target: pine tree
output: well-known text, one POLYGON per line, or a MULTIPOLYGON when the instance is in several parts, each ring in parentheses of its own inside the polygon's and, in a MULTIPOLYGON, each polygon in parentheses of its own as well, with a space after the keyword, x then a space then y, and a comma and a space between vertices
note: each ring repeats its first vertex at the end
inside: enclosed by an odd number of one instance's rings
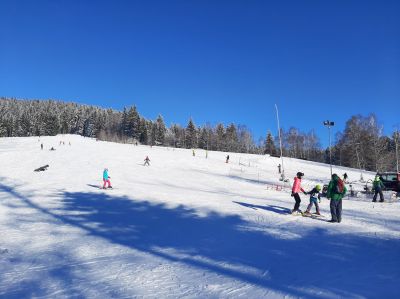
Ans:
POLYGON ((141 144, 149 144, 149 139, 148 126, 146 120, 142 118, 140 121, 140 127, 139 132, 140 130, 140 135, 139 140, 141 144))
POLYGON ((127 116, 127 136, 131 138, 133 138, 137 140, 140 138, 140 117, 137 111, 136 106, 132 106, 129 110, 127 116))
POLYGON ((120 128, 120 134, 125 137, 129 136, 129 132, 128 117, 128 113, 126 107, 123 108, 122 116, 122 120, 120 128))
POLYGON ((225 135, 226 149, 226 151, 235 152, 237 151, 238 147, 238 139, 236 126, 232 123, 227 127, 225 135))
POLYGON ((270 131, 268 131, 265 142, 264 154, 268 154, 272 156, 276 156, 277 154, 276 147, 274 141, 274 139, 270 131))
POLYGON ((208 149, 208 133, 206 128, 204 127, 203 126, 200 130, 199 134, 198 147, 202 149, 208 149))
POLYGON ((155 145, 156 144, 157 126, 156 122, 150 121, 148 121, 147 124, 148 132, 150 133, 149 136, 149 142, 151 146, 155 145))
POLYGON ((161 115, 159 115, 156 121, 156 143, 160 145, 164 144, 165 137, 166 131, 166 127, 164 123, 163 119, 161 115))
POLYGON ((226 149, 225 140, 225 129, 223 125, 224 124, 219 123, 216 128, 216 146, 218 151, 223 151, 226 149))
POLYGON ((196 128, 192 120, 193 119, 190 119, 186 128, 185 135, 185 140, 186 148, 197 148, 197 133, 196 128))

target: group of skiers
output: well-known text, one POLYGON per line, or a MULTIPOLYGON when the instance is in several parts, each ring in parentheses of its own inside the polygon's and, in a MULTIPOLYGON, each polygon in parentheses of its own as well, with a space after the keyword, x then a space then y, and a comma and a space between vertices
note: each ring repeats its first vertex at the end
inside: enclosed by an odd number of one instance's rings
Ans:
MULTIPOLYGON (((301 181, 304 173, 298 171, 293 183, 291 196, 295 198, 295 204, 293 210, 290 212, 294 215, 311 215, 311 209, 314 204, 317 211, 313 214, 320 216, 319 204, 321 200, 321 186, 317 184, 311 191, 307 192, 301 187, 301 181), (301 192, 305 195, 310 195, 310 202, 304 214, 300 209, 300 205, 301 199, 299 193, 301 192)), ((345 185, 348 175, 345 173, 342 180, 337 174, 333 174, 326 191, 326 195, 330 202, 331 221, 328 222, 335 223, 340 223, 342 219, 342 200, 348 190, 345 185)), ((377 174, 373 183, 373 188, 375 192, 372 202, 376 202, 378 193, 380 197, 380 202, 384 201, 382 189, 385 187, 377 174)))
MULTIPOLYGON (((301 184, 304 173, 298 171, 293 183, 291 195, 295 200, 294 208, 290 211, 294 215, 305 215, 303 216, 313 215, 320 216, 319 204, 321 201, 321 186, 318 184, 311 190, 307 192, 302 188, 301 184), (305 212, 303 213, 300 208, 301 199, 299 193, 301 192, 305 195, 310 195, 309 203, 305 212), (316 213, 311 213, 311 210, 314 205, 316 210, 316 213)), ((345 185, 347 178, 347 173, 345 173, 342 180, 337 174, 333 174, 326 191, 326 195, 330 202, 331 221, 328 222, 335 223, 340 223, 342 219, 342 200, 347 192, 347 189, 345 185)), ((380 198, 380 203, 384 201, 382 190, 384 186, 378 174, 376 176, 373 185, 375 192, 372 202, 376 202, 377 195, 379 194, 380 198)), ((103 172, 103 189, 112 188, 108 172, 108 168, 105 168, 103 172)), ((150 166, 150 160, 148 156, 144 160, 144 166, 150 166)), ((226 158, 226 163, 229 163, 229 154, 226 158)), ((281 168, 280 163, 278 167, 280 173, 281 168)), ((193 157, 195 154, 193 149, 193 151, 193 157)))
MULTIPOLYGON (((313 213, 318 216, 320 215, 319 205, 321 198, 321 185, 316 185, 311 191, 307 192, 301 187, 301 180, 305 173, 298 172, 294 180, 291 196, 295 198, 295 204, 291 214, 295 214, 293 215, 301 214, 306 216, 311 214, 311 209, 314 204, 317 212, 313 213), (300 209, 300 205, 301 199, 299 193, 301 192, 306 195, 310 195, 310 201, 308 206, 304 214, 300 209)), ((327 197, 330 201, 330 205, 331 219, 329 222, 334 223, 340 223, 342 219, 342 200, 347 191, 347 189, 343 181, 337 174, 333 174, 327 190, 327 197)))
MULTIPOLYGON (((64 141, 60 141, 59 144, 60 145, 65 145, 65 142, 64 141)), ((44 147, 43 143, 42 142, 40 145, 41 149, 42 151, 44 147)), ((56 149, 53 147, 52 146, 50 150, 54 151, 56 149)), ((71 146, 71 142, 69 140, 69 146, 71 146)), ((40 143, 40 140, 39 141, 40 143)))

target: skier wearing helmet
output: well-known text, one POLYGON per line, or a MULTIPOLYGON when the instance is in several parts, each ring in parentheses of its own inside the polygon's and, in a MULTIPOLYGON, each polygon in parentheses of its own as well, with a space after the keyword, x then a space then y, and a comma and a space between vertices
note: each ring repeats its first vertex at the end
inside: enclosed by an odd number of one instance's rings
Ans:
POLYGON ((327 194, 327 198, 331 200, 330 205, 331 214, 332 218, 329 222, 334 223, 340 223, 342 219, 341 214, 342 216, 342 200, 345 195, 347 191, 347 189, 344 183, 339 177, 337 174, 333 174, 330 182, 328 186, 327 194))
POLYGON ((304 173, 300 172, 299 171, 294 179, 291 196, 294 197, 295 201, 295 203, 294 207, 292 211, 292 214, 300 214, 302 213, 300 209, 301 197, 300 199, 299 193, 300 191, 306 194, 304 190, 301 186, 301 179, 303 175, 304 177, 304 173))
POLYGON ((321 192, 320 194, 321 188, 321 186, 320 185, 316 185, 311 191, 307 192, 306 193, 306 194, 310 194, 310 202, 305 213, 305 214, 309 215, 311 214, 310 211, 313 205, 314 204, 316 208, 316 215, 321 215, 320 212, 318 202, 320 202, 321 196, 321 192))
POLYGON ((111 184, 110 179, 111 178, 108 173, 108 168, 105 168, 103 172, 103 189, 106 189, 106 185, 108 184, 108 188, 112 188, 111 184))

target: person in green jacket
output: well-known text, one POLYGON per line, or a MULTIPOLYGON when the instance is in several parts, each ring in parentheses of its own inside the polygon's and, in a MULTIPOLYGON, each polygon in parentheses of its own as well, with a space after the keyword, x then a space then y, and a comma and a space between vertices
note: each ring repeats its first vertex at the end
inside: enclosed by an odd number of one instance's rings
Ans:
POLYGON ((341 214, 342 216, 342 200, 347 191, 347 189, 344 184, 344 183, 339 177, 337 174, 333 174, 327 190, 327 198, 331 200, 330 205, 331 216, 332 218, 329 222, 333 223, 337 222, 340 223, 342 219, 341 214))
POLYGON ((384 185, 380 179, 379 175, 376 175, 373 184, 373 189, 375 192, 372 202, 376 202, 376 199, 379 192, 380 199, 380 202, 384 202, 384 198, 382 190, 385 186, 384 185))

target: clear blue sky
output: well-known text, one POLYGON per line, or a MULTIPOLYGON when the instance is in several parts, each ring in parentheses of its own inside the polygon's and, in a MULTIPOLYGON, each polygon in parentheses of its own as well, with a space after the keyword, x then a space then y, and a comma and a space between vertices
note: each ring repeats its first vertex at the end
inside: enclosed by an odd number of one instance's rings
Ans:
POLYGON ((134 103, 145 118, 155 119, 160 112, 168 125, 173 122, 185 125, 191 115, 197 125, 219 122, 245 124, 253 131, 256 140, 269 129, 277 134, 274 103, 279 104, 282 126, 286 129, 293 125, 306 132, 314 128, 325 145, 327 141, 327 131, 321 123, 326 119, 334 120, 337 124, 334 131, 344 129, 344 123, 351 115, 375 112, 388 134, 399 121, 400 89, 400 1, 254 1, 250 0, 234 1, 203 0, 167 1, 12 1, 2 0, 0 4, 0 95, 21 98, 58 99, 121 109, 134 103))

